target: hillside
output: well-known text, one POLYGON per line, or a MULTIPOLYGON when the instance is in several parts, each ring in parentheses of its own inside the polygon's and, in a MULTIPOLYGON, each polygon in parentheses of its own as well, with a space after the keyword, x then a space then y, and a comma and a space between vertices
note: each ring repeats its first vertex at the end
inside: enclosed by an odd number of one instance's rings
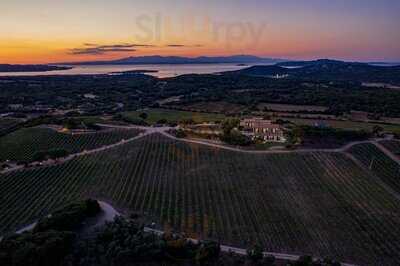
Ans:
POLYGON ((267 58, 263 58, 255 56, 247 55, 235 55, 231 56, 219 57, 209 57, 205 56, 197 57, 191 58, 193 57, 167 56, 160 56, 156 55, 154 56, 147 56, 131 57, 123 58, 115 60, 103 61, 96 61, 76 62, 62 63, 60 64, 75 65, 97 65, 112 64, 116 65, 155 64, 216 64, 229 63, 238 64, 243 63, 247 64, 254 63, 275 63, 285 61, 281 59, 267 58))
POLYGON ((0 138, 0 161, 12 160, 13 161, 31 161, 38 152, 42 152, 54 149, 62 149, 69 153, 77 153, 85 150, 89 150, 116 143, 124 139, 128 139, 137 136, 140 131, 138 130, 106 130, 84 134, 76 134, 76 135, 61 133, 49 128, 24 128, 0 138))
POLYGON ((218 239, 223 243, 243 247, 258 243, 262 244, 266 250, 292 254, 313 254, 320 257, 329 257, 360 265, 398 265, 400 261, 400 233, 398 226, 400 219, 400 203, 378 183, 371 173, 361 168, 344 154, 323 152, 261 155, 233 152, 172 140, 163 136, 154 134, 129 144, 103 152, 78 158, 61 165, 0 175, 0 234, 10 232, 52 211, 63 203, 89 195, 111 201, 114 206, 135 212, 144 213, 161 228, 174 228, 190 237, 218 239))
POLYGON ((322 60, 310 61, 299 61, 278 63, 278 64, 271 66, 256 66, 232 72, 227 72, 230 74, 234 74, 262 76, 288 75, 289 78, 298 79, 308 79, 326 81, 347 81, 370 82, 379 82, 396 85, 400 85, 400 66, 378 66, 361 63, 346 62, 333 60, 321 59, 322 60))

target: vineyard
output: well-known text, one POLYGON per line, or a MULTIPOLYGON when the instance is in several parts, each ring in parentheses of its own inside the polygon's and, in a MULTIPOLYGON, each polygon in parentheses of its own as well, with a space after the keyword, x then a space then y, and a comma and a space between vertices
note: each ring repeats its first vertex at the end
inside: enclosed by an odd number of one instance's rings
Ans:
MULTIPOLYGON (((378 148, 372 144, 360 144, 352 147, 350 151, 365 167, 369 169, 375 174, 384 182, 396 191, 400 193, 400 181, 399 183, 400 175, 400 165, 398 164, 386 155, 378 148)), ((389 149, 393 150, 394 146, 386 144, 389 149)))
POLYGON ((398 140, 384 140, 386 141, 381 141, 380 144, 383 145, 383 146, 394 154, 400 157, 400 141, 398 140))
POLYGON ((57 149, 64 149, 69 153, 75 153, 100 147, 106 145, 116 143, 124 139, 128 139, 136 136, 140 132, 137 130, 110 130, 93 133, 75 135, 60 133, 54 130, 47 128, 24 128, 0 138, 0 161, 10 160, 19 161, 30 161, 36 152, 40 151, 44 151, 56 148, 57 149))
POLYGON ((77 158, 60 165, 10 173, 0 176, 0 235, 17 229, 51 212, 63 203, 88 196, 107 200, 119 208, 146 214, 162 228, 171 226, 177 230, 186 232, 189 237, 220 239, 222 243, 245 247, 259 242, 269 251, 296 254, 312 254, 323 257, 328 256, 362 265, 400 265, 400 202, 377 183, 371 173, 358 166, 343 153, 315 153, 259 155, 229 151, 176 141, 158 134, 154 134, 136 141, 98 153, 77 158))
POLYGON ((8 130, 9 129, 15 127, 19 122, 19 121, 15 119, 5 118, 0 118, 0 135, 5 134, 8 130))
POLYGON ((2 130, 2 129, 10 127, 18 123, 18 121, 14 119, 4 118, 0 118, 0 130, 2 130))

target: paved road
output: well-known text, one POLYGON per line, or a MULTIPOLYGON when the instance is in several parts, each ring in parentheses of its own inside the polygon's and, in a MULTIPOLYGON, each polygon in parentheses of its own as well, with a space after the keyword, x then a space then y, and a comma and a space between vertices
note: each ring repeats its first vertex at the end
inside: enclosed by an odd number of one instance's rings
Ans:
MULTIPOLYGON (((378 148, 382 148, 392 155, 389 157, 395 156, 391 152, 386 149, 381 145, 377 142, 384 140, 383 138, 371 140, 361 141, 356 141, 349 143, 342 147, 334 149, 307 149, 285 150, 263 150, 259 151, 255 150, 246 150, 204 140, 197 140, 181 138, 178 138, 168 133, 169 130, 174 129, 173 127, 153 127, 135 126, 137 125, 129 126, 124 126, 104 124, 98 124, 99 126, 107 128, 133 129, 145 130, 147 136, 148 135, 158 133, 159 133, 169 138, 174 140, 188 143, 204 145, 216 148, 245 153, 262 154, 270 154, 293 153, 321 152, 345 152, 355 145, 370 143, 371 144, 377 144, 378 148)), ((400 163, 400 158, 395 159, 400 163)))
MULTIPOLYGON (((114 207, 107 203, 103 201, 99 201, 99 204, 103 211, 103 214, 99 218, 94 225, 91 225, 92 229, 102 225, 109 221, 113 221, 116 216, 122 216, 122 214, 117 211, 114 207)), ((292 261, 297 261, 301 256, 297 255, 281 253, 268 252, 264 252, 264 256, 273 256, 277 259, 292 261)), ((222 252, 232 252, 241 255, 247 255, 247 250, 230 246, 222 245, 220 247, 222 252)), ((28 231, 32 230, 36 226, 37 222, 32 223, 15 232, 18 234, 28 231)), ((163 235, 165 232, 148 227, 144 227, 144 231, 149 233, 153 233, 159 235, 163 235)), ((187 239, 193 243, 197 243, 200 241, 196 239, 191 239, 187 239)), ((355 266, 357 265, 342 263, 343 266, 355 266)), ((0 242, 4 238, 0 236, 0 242)))
MULTIPOLYGON (((144 137, 154 133, 156 133, 150 130, 148 130, 141 133, 137 136, 124 140, 122 140, 118 142, 113 144, 100 147, 95 149, 89 150, 85 150, 81 152, 69 155, 67 157, 59 158, 60 159, 44 162, 40 165, 36 165, 36 167, 42 167, 64 163, 78 157, 92 154, 96 153, 117 147, 137 140, 144 137)), ((0 172, 0 174, 4 174, 20 170, 22 170, 27 169, 23 166, 19 165, 0 172)), ((34 163, 32 164, 38 164, 38 162, 34 163)))
POLYGON ((400 157, 399 157, 394 154, 381 144, 378 142, 374 142, 373 144, 378 148, 386 155, 394 161, 398 163, 399 165, 400 163, 400 157))
POLYGON ((239 148, 232 147, 221 144, 214 143, 206 141, 180 138, 176 138, 176 137, 170 134, 165 131, 160 131, 160 133, 167 137, 175 140, 184 142, 188 143, 199 144, 208 146, 216 148, 228 150, 238 152, 256 154, 273 154, 294 153, 298 153, 321 152, 344 152, 354 146, 359 144, 372 143, 372 144, 376 142, 375 140, 359 141, 352 142, 340 148, 334 149, 307 149, 285 150, 246 150, 239 148))
MULTIPOLYGON (((264 256, 273 256, 277 259, 282 260, 292 261, 296 261, 302 256, 290 254, 285 253, 267 252, 263 252, 264 256)), ((248 250, 235 247, 224 245, 220 245, 221 251, 224 252, 228 253, 232 252, 236 254, 245 256, 247 255, 247 251, 248 250)), ((154 233, 158 235, 161 235, 165 232, 147 227, 145 227, 143 231, 148 232, 154 233)), ((188 240, 195 244, 196 244, 200 241, 196 239, 194 239, 188 238, 188 240)), ((355 264, 343 263, 340 264, 343 266, 356 266, 355 264)), ((314 258, 314 260, 318 260, 321 258, 314 258)))

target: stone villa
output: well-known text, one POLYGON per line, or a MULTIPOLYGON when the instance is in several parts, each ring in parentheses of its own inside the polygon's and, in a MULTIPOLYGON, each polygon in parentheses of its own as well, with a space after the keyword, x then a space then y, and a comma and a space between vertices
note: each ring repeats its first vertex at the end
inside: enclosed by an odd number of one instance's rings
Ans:
POLYGON ((249 119, 243 119, 240 123, 240 127, 243 128, 243 133, 253 138, 260 138, 267 142, 285 142, 286 140, 284 132, 284 128, 280 125, 274 124, 269 120, 265 120, 261 118, 253 118, 249 119))

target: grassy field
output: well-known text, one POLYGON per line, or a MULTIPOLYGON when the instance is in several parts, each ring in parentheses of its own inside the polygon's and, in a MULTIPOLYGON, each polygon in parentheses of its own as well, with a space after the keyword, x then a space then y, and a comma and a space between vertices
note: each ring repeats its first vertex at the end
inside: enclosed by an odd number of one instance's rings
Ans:
POLYGON ((282 104, 266 103, 262 103, 257 106, 260 110, 264 110, 266 108, 269 110, 281 112, 299 112, 303 111, 316 112, 323 112, 328 110, 328 108, 323 106, 303 105, 298 105, 282 104))
POLYGON ((189 237, 220 239, 223 243, 246 247, 259 242, 269 251, 299 254, 311 254, 322 257, 328 256, 360 265, 400 265, 400 202, 377 183, 370 173, 360 167, 342 153, 315 153, 260 155, 240 153, 175 141, 159 135, 152 135, 137 141, 103 152, 78 158, 61 165, 0 175, 0 234, 12 231, 49 213, 63 203, 76 199, 91 196, 107 200, 117 207, 146 214, 161 227, 171 227, 186 232, 189 237))
POLYGON ((331 127, 340 129, 357 130, 372 130, 374 126, 380 126, 384 128, 385 130, 390 131, 395 131, 400 130, 400 125, 383 124, 375 123, 358 122, 348 121, 325 120, 316 119, 312 119, 290 118, 283 118, 284 120, 288 120, 298 125, 315 125, 316 123, 320 123, 322 122, 331 127))
POLYGON ((167 120, 169 122, 177 122, 191 119, 197 123, 208 122, 213 122, 225 120, 225 116, 221 114, 203 113, 195 112, 181 111, 166 109, 145 109, 147 110, 128 112, 124 113, 123 115, 131 119, 142 119, 139 117, 142 112, 148 114, 148 118, 145 120, 147 123, 154 124, 163 119, 167 120))
POLYGON ((44 151, 52 149, 64 149, 69 153, 76 153, 84 150, 88 150, 115 143, 123 139, 127 139, 135 136, 140 132, 137 130, 120 130, 102 131, 94 133, 77 135, 66 134, 57 132, 55 130, 44 128, 23 128, 0 138, 0 161, 10 160, 21 161, 30 161, 36 152, 40 151, 44 151))
POLYGON ((178 105, 177 107, 184 108, 185 110, 196 111, 204 112, 219 113, 225 114, 240 113, 245 111, 249 108, 244 105, 237 104, 225 102, 196 102, 198 103, 194 103, 182 105, 178 105))

